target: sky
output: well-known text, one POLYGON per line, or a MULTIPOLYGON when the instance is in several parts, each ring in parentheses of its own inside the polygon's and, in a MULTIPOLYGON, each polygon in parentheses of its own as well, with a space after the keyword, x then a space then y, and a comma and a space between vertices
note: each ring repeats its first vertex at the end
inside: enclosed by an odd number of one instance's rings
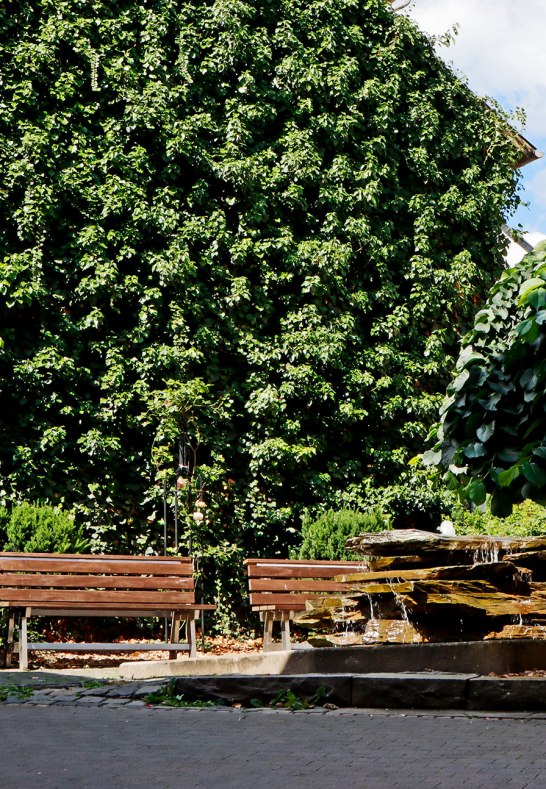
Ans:
MULTIPOLYGON (((471 89, 480 96, 494 97, 505 110, 512 111, 520 106, 526 112, 526 125, 517 129, 541 151, 546 152, 546 0, 412 0, 411 4, 404 12, 414 19, 422 30, 433 35, 443 35, 454 25, 458 25, 458 32, 455 42, 448 47, 437 46, 438 54, 455 68, 456 72, 465 76, 471 89)), ((542 159, 525 166, 522 170, 522 198, 529 206, 520 208, 508 223, 513 227, 522 226, 531 245, 546 237, 546 156, 542 159)))

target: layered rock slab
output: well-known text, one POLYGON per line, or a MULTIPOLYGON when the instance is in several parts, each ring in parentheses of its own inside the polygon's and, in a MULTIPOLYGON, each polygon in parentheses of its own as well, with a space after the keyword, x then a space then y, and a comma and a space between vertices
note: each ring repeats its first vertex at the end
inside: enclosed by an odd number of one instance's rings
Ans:
POLYGON ((458 641, 496 637, 518 637, 519 632, 538 632, 546 623, 546 553, 546 537, 521 538, 446 536, 411 530, 363 534, 346 543, 351 550, 362 554, 370 568, 369 572, 340 576, 347 589, 341 596, 310 600, 307 609, 296 618, 303 627, 328 629, 332 632, 325 639, 332 644, 352 643, 442 641, 458 641))

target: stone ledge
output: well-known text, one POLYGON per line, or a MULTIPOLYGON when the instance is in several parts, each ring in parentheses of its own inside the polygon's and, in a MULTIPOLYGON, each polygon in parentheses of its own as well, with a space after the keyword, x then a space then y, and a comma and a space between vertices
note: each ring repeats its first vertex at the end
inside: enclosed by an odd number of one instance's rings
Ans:
POLYGON ((237 703, 247 704, 254 698, 260 699, 264 704, 268 704, 279 692, 290 691, 300 698, 310 701, 321 687, 325 689, 325 694, 321 699, 320 703, 326 702, 345 707, 352 707, 352 677, 346 674, 336 675, 321 675, 271 676, 272 675, 238 676, 189 677, 175 679, 176 690, 188 700, 205 699, 225 701, 232 704, 237 703))
POLYGON ((395 674, 379 673, 378 674, 356 675, 352 677, 352 707, 376 707, 400 709, 466 709, 468 681, 477 675, 440 674, 432 673, 409 674, 399 673, 395 674))
POLYGON ((478 677, 470 680, 468 686, 467 709, 474 710, 537 711, 546 711, 546 679, 527 677, 512 677, 508 678, 494 677, 478 677))

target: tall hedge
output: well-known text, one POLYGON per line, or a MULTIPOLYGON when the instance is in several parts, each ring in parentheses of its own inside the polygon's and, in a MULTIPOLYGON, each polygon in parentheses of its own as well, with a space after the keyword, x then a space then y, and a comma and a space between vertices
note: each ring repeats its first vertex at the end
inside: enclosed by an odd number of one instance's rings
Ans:
MULTIPOLYGON (((436 412, 460 337, 501 267, 500 219, 516 204, 512 146, 504 124, 434 54, 431 43, 383 0, 6 0, 0 6, 0 155, 1 309, 0 471, 5 500, 28 497, 72 506, 107 550, 157 548, 161 530, 161 478, 176 470, 176 437, 187 433, 193 475, 202 474, 206 515, 194 528, 194 543, 210 551, 281 552, 296 540, 302 509, 368 505, 418 451, 436 412)), ((195 491, 180 479, 180 507, 193 511, 195 491)))

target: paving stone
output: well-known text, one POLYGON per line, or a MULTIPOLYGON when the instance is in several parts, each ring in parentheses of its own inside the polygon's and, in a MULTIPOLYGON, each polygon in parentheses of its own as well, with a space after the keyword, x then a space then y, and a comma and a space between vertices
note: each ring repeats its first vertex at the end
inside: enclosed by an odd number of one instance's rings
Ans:
POLYGON ((34 693, 30 696, 25 698, 20 698, 20 702, 36 703, 40 703, 44 704, 51 703, 55 703, 56 699, 55 697, 48 694, 34 693))
POLYGON ((132 698, 134 695, 137 688, 133 683, 129 684, 112 686, 106 689, 103 695, 108 698, 132 698))
MULTIPOLYGON (((20 704, 24 702, 25 700, 19 697, 10 695, 0 704, 20 704)), ((47 703, 49 702, 44 702, 47 703)))
POLYGON ((141 684, 137 685, 132 696, 136 699, 142 699, 150 694, 160 692, 165 689, 169 685, 168 681, 164 681, 166 682, 158 683, 157 682, 146 684, 141 684))
POLYGON ((99 696, 91 696, 83 697, 79 696, 74 698, 72 702, 70 702, 83 706, 96 706, 104 702, 104 698, 99 696))
POLYGON ((80 697, 89 697, 98 696, 105 697, 109 692, 110 686, 101 685, 103 686, 91 688, 84 688, 79 690, 80 697))
POLYGON ((80 694, 73 689, 54 689, 56 690, 51 690, 44 694, 45 697, 49 696, 50 698, 55 699, 60 699, 70 697, 74 697, 80 694))

